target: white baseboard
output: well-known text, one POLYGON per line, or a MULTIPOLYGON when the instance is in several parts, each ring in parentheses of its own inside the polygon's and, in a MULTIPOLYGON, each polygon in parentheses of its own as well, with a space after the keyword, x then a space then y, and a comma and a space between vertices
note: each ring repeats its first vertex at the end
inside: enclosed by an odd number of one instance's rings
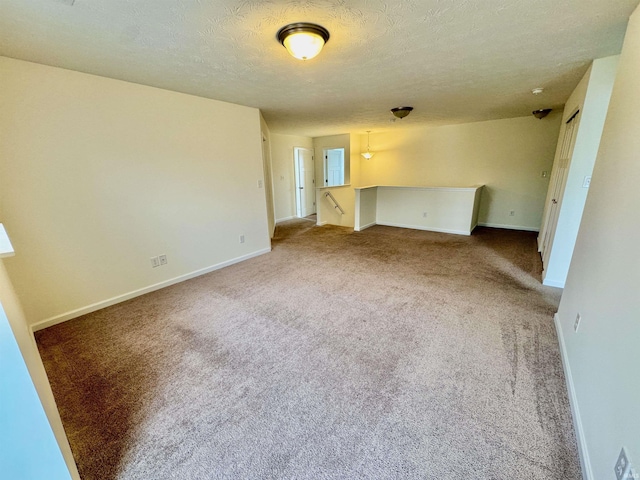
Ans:
POLYGON ((583 480, 592 480, 594 479, 583 429, 572 376, 562 328, 557 312, 554 316, 554 322, 559 343, 561 356, 572 415, 574 428, 576 435, 579 456, 581 464, 583 480))
POLYGON ((443 233, 463 235, 469 236, 472 233, 469 231, 457 230, 449 229, 433 228, 416 225, 412 225, 400 224, 384 222, 376 222, 377 225, 388 226, 400 228, 405 228, 443 233))
POLYGON ((558 281, 550 279, 544 278, 543 282, 543 285, 548 286, 560 288, 564 288, 565 286, 565 282, 558 281))
POLYGON ((276 218, 275 223, 285 222, 284 221, 295 219, 301 217, 298 217, 294 215, 295 216, 290 216, 282 218, 277 219, 276 218))
POLYGON ((476 225, 484 227, 497 228, 515 230, 528 231, 535 232, 539 232, 539 228, 530 227, 526 226, 521 226, 501 224, 489 223, 483 223, 481 222, 476 225))
POLYGON ((361 231, 376 225, 376 222, 371 222, 371 223, 361 226, 357 228, 354 228, 355 231, 361 231))
POLYGON ((326 221, 322 221, 324 222, 317 222, 316 225, 319 226, 323 226, 328 224, 328 222, 326 221))
POLYGON ((139 289, 120 295, 83 307, 37 322, 31 325, 31 330, 34 332, 66 321, 107 307, 181 282, 206 274, 211 272, 270 252, 272 248, 267 248, 223 262, 176 277, 139 289))

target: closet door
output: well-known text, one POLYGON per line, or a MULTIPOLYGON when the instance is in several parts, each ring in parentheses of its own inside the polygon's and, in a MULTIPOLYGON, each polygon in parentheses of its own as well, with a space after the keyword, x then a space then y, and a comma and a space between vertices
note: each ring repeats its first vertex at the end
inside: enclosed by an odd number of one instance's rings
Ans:
POLYGON ((546 270, 556 230, 559 213, 566 184, 570 161, 573 151, 577 130, 579 110, 568 119, 566 125, 559 157, 557 161, 558 165, 554 168, 549 189, 552 193, 547 206, 545 220, 541 234, 542 241, 540 247, 543 264, 543 269, 546 270))

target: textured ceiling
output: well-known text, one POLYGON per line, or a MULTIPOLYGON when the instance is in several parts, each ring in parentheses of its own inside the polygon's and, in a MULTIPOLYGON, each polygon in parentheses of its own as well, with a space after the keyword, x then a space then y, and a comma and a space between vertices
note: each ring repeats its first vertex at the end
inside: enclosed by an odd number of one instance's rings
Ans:
POLYGON ((592 59, 619 53, 627 21, 639 0, 406 0, 393 2, 381 0, 208 0, 0 0, 0 55, 261 108, 272 132, 315 136, 339 133, 387 130, 402 125, 457 123, 528 115, 533 109, 563 105, 592 59), (290 57, 274 36, 285 23, 308 21, 321 24, 331 32, 331 37, 321 55, 305 63, 290 57), (404 120, 391 123, 390 107, 411 104, 416 110, 404 120), (544 94, 534 97, 531 88, 545 86, 544 94))

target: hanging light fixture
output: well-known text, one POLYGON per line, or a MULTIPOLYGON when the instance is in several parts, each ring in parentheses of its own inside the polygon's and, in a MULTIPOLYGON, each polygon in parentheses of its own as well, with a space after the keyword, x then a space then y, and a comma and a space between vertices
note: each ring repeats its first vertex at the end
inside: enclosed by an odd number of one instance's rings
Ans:
POLYGON ((277 36, 278 41, 282 44, 293 57, 303 60, 308 60, 313 58, 318 55, 330 37, 329 31, 320 25, 302 22, 287 25, 283 27, 278 31, 277 36))
POLYGON ((553 109, 540 109, 532 112, 535 118, 540 119, 541 119, 547 116, 552 110, 553 109))
POLYGON ((402 106, 400 107, 396 107, 391 109, 391 111, 396 118, 402 119, 408 115, 410 114, 413 109, 413 107, 406 106, 402 106))
POLYGON ((367 150, 365 153, 361 153, 361 154, 364 158, 368 160, 372 158, 374 155, 374 153, 370 152, 370 147, 369 143, 370 135, 370 131, 367 131, 368 136, 367 143, 367 150))

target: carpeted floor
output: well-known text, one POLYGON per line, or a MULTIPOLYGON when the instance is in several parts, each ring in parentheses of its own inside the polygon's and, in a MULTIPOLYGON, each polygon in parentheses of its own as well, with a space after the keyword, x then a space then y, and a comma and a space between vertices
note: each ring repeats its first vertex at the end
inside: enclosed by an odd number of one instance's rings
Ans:
POLYGON ((333 226, 318 227, 299 219, 278 225, 271 253, 38 332, 36 336, 69 439, 83 479, 523 479, 572 480, 581 478, 553 318, 561 291, 540 285, 540 262, 533 233, 478 228, 471 237, 376 226, 359 233, 333 226))

